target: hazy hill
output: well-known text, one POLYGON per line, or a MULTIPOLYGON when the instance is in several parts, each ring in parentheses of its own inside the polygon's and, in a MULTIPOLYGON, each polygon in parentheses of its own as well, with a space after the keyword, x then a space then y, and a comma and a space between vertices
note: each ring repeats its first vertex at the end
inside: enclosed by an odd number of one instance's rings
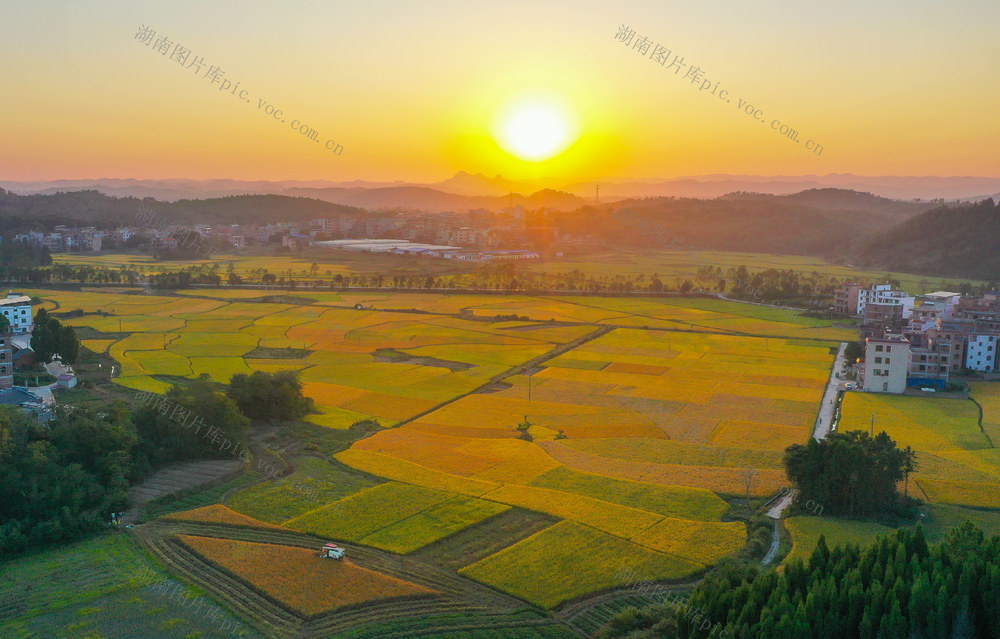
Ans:
POLYGON ((938 207, 873 236, 864 241, 859 250, 859 261, 863 264, 907 272, 980 279, 990 281, 1000 280, 1000 206, 989 199, 979 203, 938 207))
POLYGON ((625 245, 655 246, 664 241, 632 219, 645 220, 668 231, 669 237, 666 243, 681 248, 821 256, 829 258, 839 258, 858 238, 874 229, 890 228, 892 221, 887 216, 867 211, 824 209, 786 202, 769 197, 721 198, 709 200, 661 198, 624 201, 598 211, 592 208, 569 215, 558 215, 560 230, 571 233, 593 233, 597 228, 603 237, 618 238, 625 245), (636 217, 611 214, 610 210, 632 209, 636 217))
POLYGON ((115 198, 93 191, 74 191, 49 195, 18 195, 0 192, 0 223, 6 229, 50 228, 58 224, 111 226, 125 224, 135 224, 143 207, 150 209, 166 223, 203 223, 207 224, 266 223, 280 221, 306 222, 316 218, 344 214, 360 215, 366 213, 358 209, 317 200, 276 195, 249 195, 171 202, 163 202, 148 198, 141 200, 133 197, 115 198))
POLYGON ((568 193, 545 189, 526 197, 519 193, 500 196, 473 196, 448 193, 427 187, 413 186, 380 188, 289 188, 284 193, 369 209, 439 212, 444 211, 462 211, 476 209, 498 210, 511 205, 522 205, 528 208, 550 208, 567 211, 575 210, 584 204, 584 200, 568 193))
POLYGON ((871 193, 831 188, 805 190, 797 193, 785 195, 775 195, 755 193, 728 193, 723 199, 752 199, 789 205, 797 205, 830 211, 850 211, 873 214, 890 220, 901 220, 909 218, 934 208, 936 203, 904 201, 877 196, 871 193))

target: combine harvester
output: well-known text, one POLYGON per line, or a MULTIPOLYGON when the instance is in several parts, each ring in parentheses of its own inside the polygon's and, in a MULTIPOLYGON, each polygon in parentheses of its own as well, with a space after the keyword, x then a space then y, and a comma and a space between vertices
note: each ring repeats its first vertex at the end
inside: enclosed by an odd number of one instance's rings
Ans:
POLYGON ((323 547, 320 553, 321 557, 341 560, 345 555, 346 550, 332 543, 326 543, 323 547))

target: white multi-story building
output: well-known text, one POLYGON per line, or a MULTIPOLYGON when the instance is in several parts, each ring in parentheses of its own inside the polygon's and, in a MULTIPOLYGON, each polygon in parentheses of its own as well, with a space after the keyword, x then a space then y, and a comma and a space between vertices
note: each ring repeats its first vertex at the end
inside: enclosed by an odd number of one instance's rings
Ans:
POLYGON ((910 360, 910 345, 908 340, 902 336, 894 335, 879 339, 873 338, 866 339, 865 358, 863 372, 863 390, 867 392, 898 393, 905 392, 910 360))
POLYGON ((874 285, 866 289, 862 289, 858 291, 857 309, 857 315, 864 317, 865 306, 869 303, 892 305, 900 305, 903 309, 903 319, 908 319, 912 313, 915 300, 914 296, 910 296, 904 291, 893 290, 891 284, 883 284, 879 285, 874 285))
POLYGON ((972 370, 983 372, 994 372, 997 367, 997 334, 975 334, 968 337, 965 362, 965 367, 972 370))
POLYGON ((9 332, 16 334, 29 333, 33 330, 33 319, 31 297, 10 292, 5 299, 0 299, 0 312, 6 317, 10 324, 9 332))

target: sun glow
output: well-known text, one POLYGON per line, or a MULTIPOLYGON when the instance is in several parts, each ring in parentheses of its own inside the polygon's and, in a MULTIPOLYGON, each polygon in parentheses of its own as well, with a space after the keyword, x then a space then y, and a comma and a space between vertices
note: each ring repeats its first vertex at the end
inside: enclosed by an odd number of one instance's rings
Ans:
POLYGON ((551 97, 533 96, 515 101, 497 118, 493 133, 495 139, 502 148, 512 155, 526 161, 540 162, 559 155, 575 142, 579 135, 578 126, 571 112, 562 102, 551 97))

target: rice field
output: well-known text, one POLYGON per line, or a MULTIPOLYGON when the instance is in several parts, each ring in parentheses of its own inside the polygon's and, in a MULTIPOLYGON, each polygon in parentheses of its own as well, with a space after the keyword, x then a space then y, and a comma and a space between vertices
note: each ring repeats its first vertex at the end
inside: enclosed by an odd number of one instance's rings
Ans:
MULTIPOLYGON (((114 383, 162 393, 180 378, 206 374, 218 383, 253 370, 296 370, 318 410, 306 420, 327 428, 345 428, 366 419, 387 427, 335 455, 335 461, 299 456, 292 475, 241 488, 222 505, 174 515, 191 520, 240 526, 275 526, 400 554, 423 552, 514 510, 561 522, 513 545, 479 556, 462 574, 545 607, 622 582, 599 553, 584 550, 589 542, 614 553, 616 559, 642 559, 648 578, 675 579, 695 574, 744 547, 744 524, 723 521, 732 498, 769 495, 785 482, 780 458, 785 447, 809 440, 841 330, 773 311, 719 300, 351 293, 302 290, 265 303, 263 291, 192 290, 182 296, 117 294, 112 304, 89 292, 40 291, 61 306, 85 310, 74 322, 91 328, 88 343, 109 353, 121 366, 114 383), (530 573, 547 548, 555 554, 549 580, 530 573), (491 320, 498 315, 528 316, 529 320, 491 320), (530 370, 514 369, 540 357, 530 370)), ((956 451, 971 451, 969 435, 956 428, 949 437, 956 451)), ((993 459, 982 458, 978 475, 962 476, 961 481, 981 480, 993 459)), ((941 465, 967 463, 939 456, 941 465)))
POLYGON ((332 561, 320 557, 316 551, 298 547, 187 535, 178 535, 180 541, 198 554, 250 584, 257 590, 299 612, 308 616, 366 602, 434 594, 429 589, 394 577, 355 565, 350 560, 332 561))
POLYGON ((917 452, 917 468, 910 478, 910 489, 915 496, 931 503, 986 508, 1000 508, 1000 450, 989 435, 990 419, 996 419, 993 386, 985 383, 973 385, 972 397, 983 402, 983 427, 979 426, 979 407, 971 400, 847 393, 843 405, 842 430, 869 430, 874 422, 874 432, 886 431, 901 447, 910 446, 917 452))
POLYGON ((704 565, 636 545, 617 537, 565 520, 512 546, 460 570, 460 573, 545 608, 553 608, 564 601, 595 591, 641 580, 681 579, 704 570, 704 565))

